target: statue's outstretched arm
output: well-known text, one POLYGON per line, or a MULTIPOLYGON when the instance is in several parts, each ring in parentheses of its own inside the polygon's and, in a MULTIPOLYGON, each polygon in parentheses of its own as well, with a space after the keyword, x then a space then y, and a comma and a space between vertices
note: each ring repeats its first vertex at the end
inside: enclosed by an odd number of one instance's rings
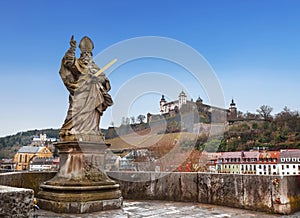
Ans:
POLYGON ((64 63, 63 63, 66 67, 70 67, 74 65, 75 61, 75 57, 76 45, 76 41, 74 40, 74 36, 72 35, 70 42, 70 46, 69 50, 65 53, 64 59, 63 57, 64 63))

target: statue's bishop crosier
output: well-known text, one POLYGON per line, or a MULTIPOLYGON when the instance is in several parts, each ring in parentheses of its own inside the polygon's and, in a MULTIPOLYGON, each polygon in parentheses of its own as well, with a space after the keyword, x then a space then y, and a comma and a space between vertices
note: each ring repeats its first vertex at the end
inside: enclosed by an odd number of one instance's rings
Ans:
POLYGON ((106 109, 113 104, 112 97, 107 93, 110 89, 110 83, 109 81, 103 72, 105 70, 100 69, 95 63, 92 58, 92 52, 94 45, 91 39, 86 36, 81 39, 79 46, 81 51, 80 58, 75 58, 76 42, 72 36, 69 49, 63 57, 60 70, 60 75, 65 85, 69 92, 69 107, 65 121, 60 131, 60 141, 98 141, 103 139, 99 126, 100 122, 100 118, 106 109))

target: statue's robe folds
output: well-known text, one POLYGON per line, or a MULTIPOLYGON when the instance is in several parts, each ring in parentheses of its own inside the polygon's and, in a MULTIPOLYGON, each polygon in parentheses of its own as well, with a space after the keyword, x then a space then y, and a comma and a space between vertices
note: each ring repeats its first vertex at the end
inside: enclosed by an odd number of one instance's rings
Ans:
POLYGON ((61 140, 63 140, 65 136, 81 134, 88 135, 101 135, 99 124, 100 124, 100 118, 107 107, 112 105, 113 103, 111 96, 107 92, 111 89, 109 81, 103 73, 97 77, 92 76, 101 69, 92 61, 86 66, 82 64, 80 59, 73 58, 69 59, 67 53, 62 61, 60 72, 61 77, 65 85, 69 92, 69 107, 65 121, 60 131, 61 140))

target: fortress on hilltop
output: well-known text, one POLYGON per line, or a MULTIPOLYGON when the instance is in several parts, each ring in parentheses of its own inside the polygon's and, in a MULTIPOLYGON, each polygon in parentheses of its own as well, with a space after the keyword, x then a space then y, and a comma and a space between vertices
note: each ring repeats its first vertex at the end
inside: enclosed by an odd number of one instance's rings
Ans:
POLYGON ((155 114, 147 113, 147 121, 149 122, 160 119, 164 117, 172 117, 179 113, 186 113, 194 111, 198 111, 199 114, 201 114, 201 121, 206 122, 226 122, 232 123, 238 119, 237 114, 237 108, 233 98, 228 109, 214 106, 203 103, 203 100, 199 97, 194 103, 193 99, 188 100, 186 95, 184 91, 180 91, 179 95, 177 100, 167 102, 163 94, 159 102, 160 114, 155 114))

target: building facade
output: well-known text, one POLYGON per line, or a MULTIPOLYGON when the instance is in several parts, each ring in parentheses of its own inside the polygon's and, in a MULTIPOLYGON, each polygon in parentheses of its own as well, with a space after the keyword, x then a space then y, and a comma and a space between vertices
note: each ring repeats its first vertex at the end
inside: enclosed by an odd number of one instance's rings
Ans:
POLYGON ((300 175, 300 149, 288 149, 290 150, 270 151, 265 150, 261 151, 252 151, 226 152, 222 153, 218 159, 216 163, 216 173, 244 174, 269 175, 278 175, 282 176, 287 175, 300 175))
POLYGON ((14 157, 14 161, 16 165, 16 170, 29 170, 29 165, 33 160, 35 157, 42 158, 49 158, 53 156, 53 155, 49 148, 45 146, 40 147, 34 146, 23 146, 17 153, 14 157))

